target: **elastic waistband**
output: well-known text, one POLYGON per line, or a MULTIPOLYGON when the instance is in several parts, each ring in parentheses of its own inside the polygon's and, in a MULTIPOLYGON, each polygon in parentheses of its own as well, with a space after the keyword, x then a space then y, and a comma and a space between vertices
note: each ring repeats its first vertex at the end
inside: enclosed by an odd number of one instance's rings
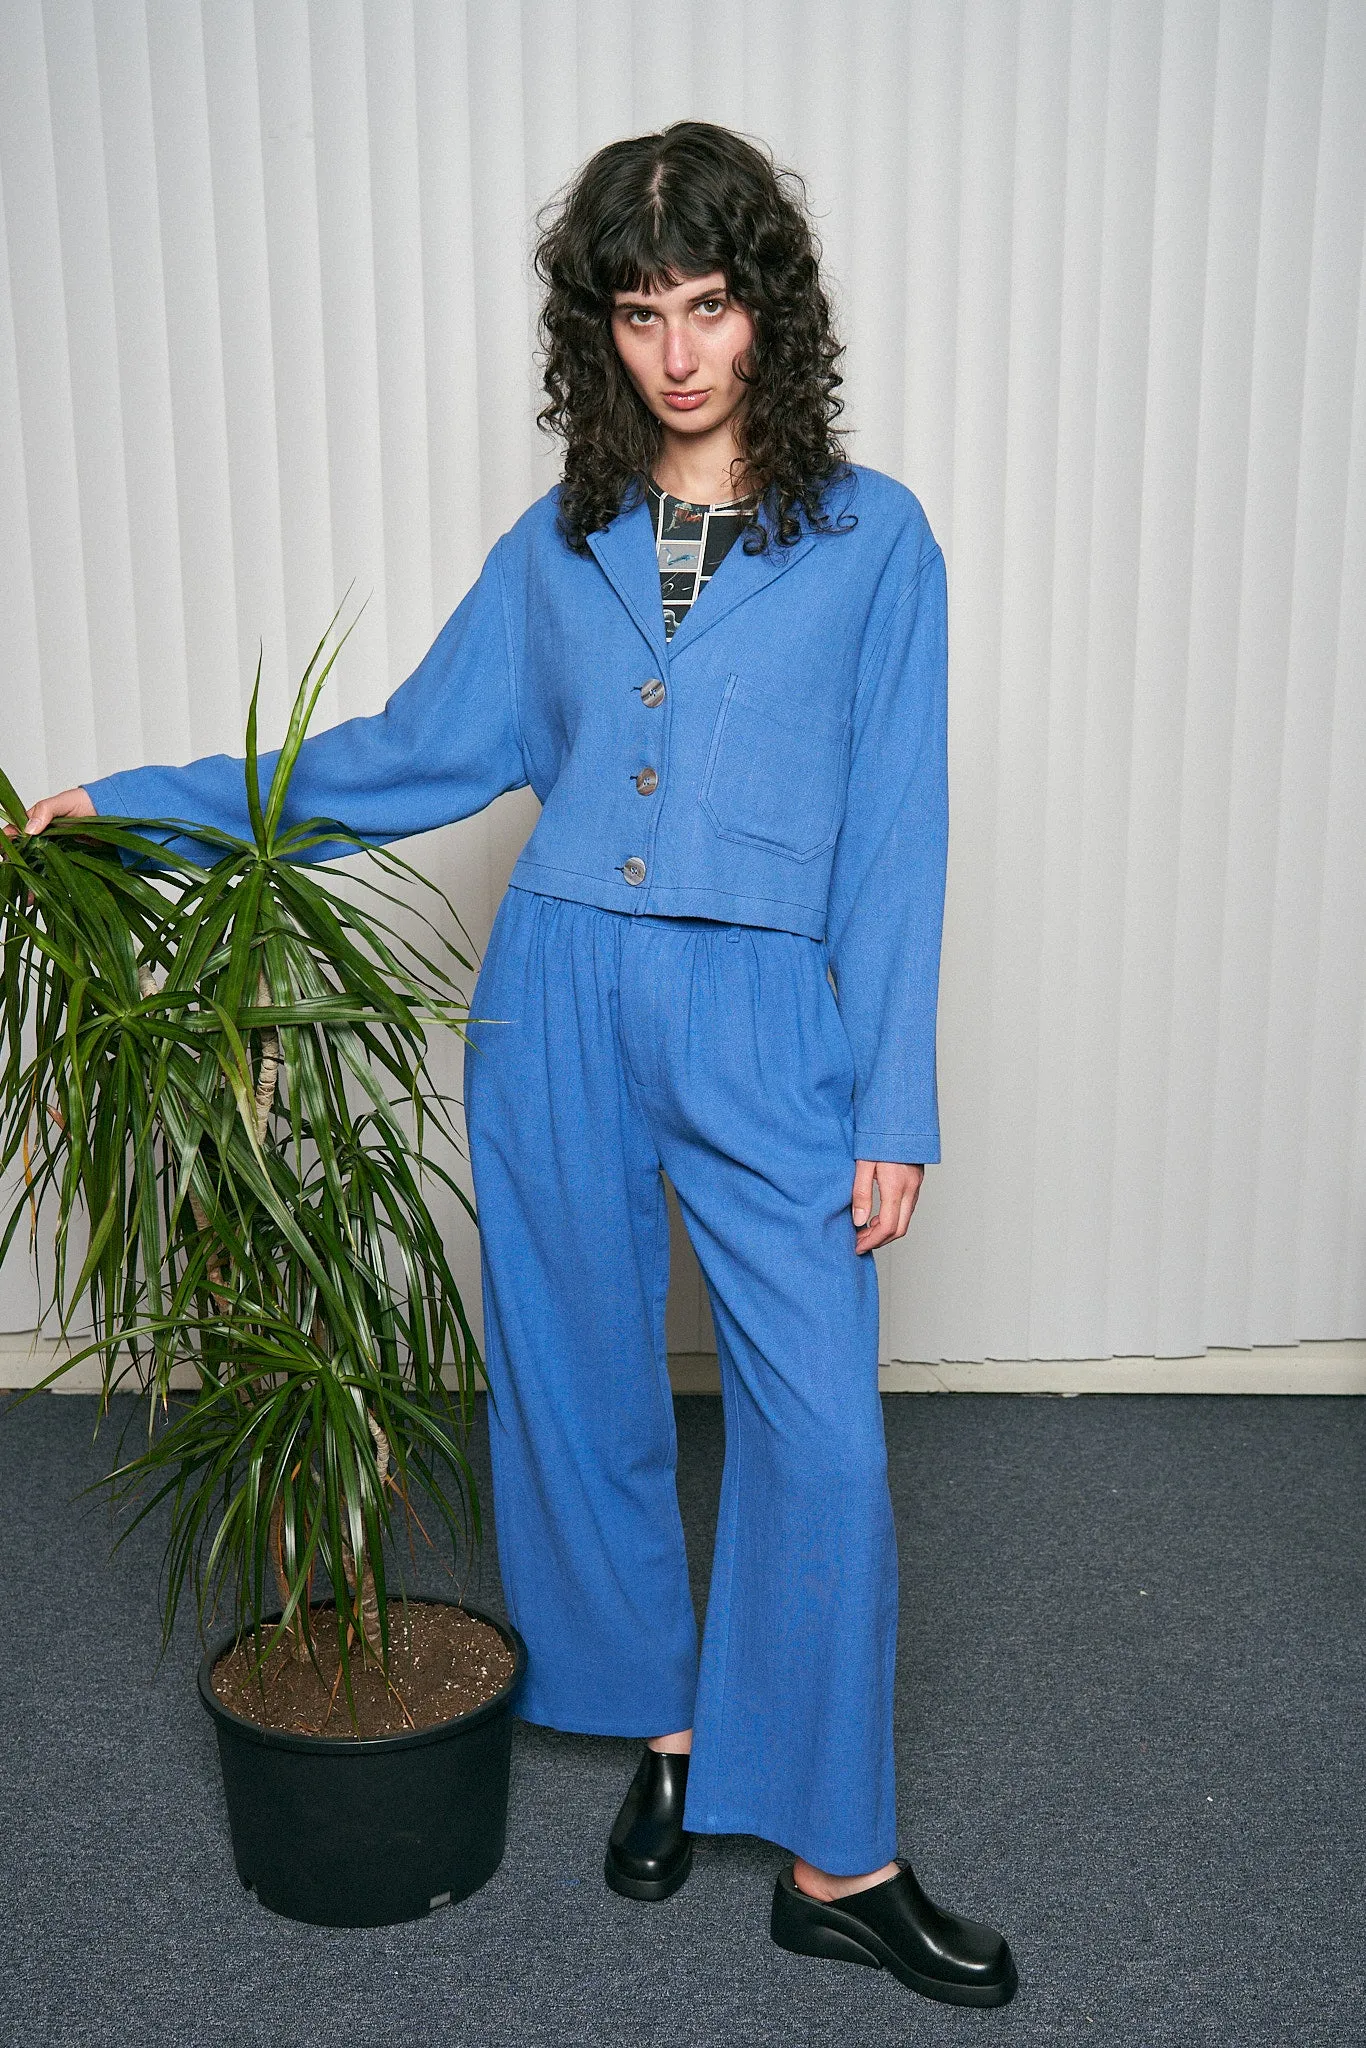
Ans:
POLYGON ((515 879, 509 885, 508 894, 544 904, 563 905, 567 910, 612 920, 619 925, 658 930, 688 929, 716 933, 727 932, 769 936, 779 940, 796 939, 819 946, 823 941, 808 933, 756 921, 730 919, 657 911, 630 911, 534 888, 515 879))

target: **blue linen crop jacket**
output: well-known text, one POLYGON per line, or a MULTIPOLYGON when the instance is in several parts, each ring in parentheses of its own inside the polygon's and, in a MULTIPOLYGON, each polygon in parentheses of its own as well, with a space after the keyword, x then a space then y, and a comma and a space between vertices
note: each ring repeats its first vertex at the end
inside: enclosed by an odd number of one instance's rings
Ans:
MULTIPOLYGON (((590 537, 588 556, 573 552, 557 529, 557 489, 536 502, 493 547, 478 578, 417 668, 376 715, 352 719, 306 740, 292 782, 285 822, 327 819, 380 844, 474 814, 503 792, 530 784, 544 808, 511 877, 512 886, 634 915, 690 915, 789 931, 825 943, 854 1064, 854 1156, 925 1164, 939 1159, 935 1026, 947 841, 946 594, 943 558, 917 498, 889 476, 854 464, 824 499, 834 528, 750 555, 739 540, 667 641, 650 513, 643 501, 590 537)), ((249 831, 243 762, 215 755, 182 767, 136 768, 86 785, 98 813, 202 823, 245 836, 249 831)), ((263 789, 276 758, 260 764, 263 789)))

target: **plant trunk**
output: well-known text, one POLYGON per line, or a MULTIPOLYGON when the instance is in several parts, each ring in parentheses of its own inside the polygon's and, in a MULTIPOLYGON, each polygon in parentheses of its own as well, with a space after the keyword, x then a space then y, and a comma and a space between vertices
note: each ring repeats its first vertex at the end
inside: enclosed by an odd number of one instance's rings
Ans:
MULTIPOLYGON (((260 1051, 255 1088, 255 1126, 258 1143, 265 1139, 276 1090, 280 1061, 279 1035, 276 1026, 263 1027, 260 1036, 260 1051)), ((258 976, 257 1001, 261 1008, 271 1004, 271 991, 263 969, 258 976)))
MULTIPOLYGON (((377 1590, 372 1569, 368 1562, 360 1578, 358 1602, 362 1629, 363 1654, 379 1661, 382 1657, 382 1641, 377 1590)), ((389 1461, 389 1449, 387 1437, 372 1415, 367 1413, 367 1421, 374 1444, 379 1485, 382 1492, 387 1480, 389 1461)), ((343 1536, 343 1558, 348 1586, 354 1598, 357 1591, 357 1576, 354 1557, 349 1540, 343 1536)))
MULTIPOLYGON (((289 1604, 290 1592, 285 1563, 283 1538, 284 1516, 283 1502, 278 1497, 271 1508, 269 1528, 269 1548, 276 1587, 282 1614, 289 1604)), ((283 1639, 285 1655, 292 1660, 298 1660, 304 1652, 304 1624, 307 1616, 297 1611, 296 1615, 286 1628, 283 1639)), ((307 1609, 309 1597, 307 1591, 300 1608, 307 1609)))

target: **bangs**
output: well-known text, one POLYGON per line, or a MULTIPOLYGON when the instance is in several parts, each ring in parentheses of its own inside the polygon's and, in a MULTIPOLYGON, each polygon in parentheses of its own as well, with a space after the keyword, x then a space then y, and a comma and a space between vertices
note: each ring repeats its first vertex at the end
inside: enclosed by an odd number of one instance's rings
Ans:
POLYGON ((620 292, 648 294, 672 289, 692 278, 719 271, 730 277, 729 265, 719 256, 675 245, 666 250, 642 245, 621 250, 602 281, 607 296, 620 292))
POLYGON ((615 292, 651 292, 672 288, 685 280, 719 270, 731 281, 735 251, 733 235, 727 231, 723 217, 697 188, 678 190, 676 181, 657 177, 649 182, 652 188, 630 198, 608 225, 600 229, 593 266, 595 288, 608 301, 615 292))

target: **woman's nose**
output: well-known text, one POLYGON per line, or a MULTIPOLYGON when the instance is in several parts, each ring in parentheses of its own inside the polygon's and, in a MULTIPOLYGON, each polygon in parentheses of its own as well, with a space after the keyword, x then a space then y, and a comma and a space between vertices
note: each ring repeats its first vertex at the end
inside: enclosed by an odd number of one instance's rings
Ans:
POLYGON ((671 327, 666 330, 665 355, 665 371, 670 378, 681 381, 693 374, 697 367, 698 359, 696 350, 686 326, 671 327))

